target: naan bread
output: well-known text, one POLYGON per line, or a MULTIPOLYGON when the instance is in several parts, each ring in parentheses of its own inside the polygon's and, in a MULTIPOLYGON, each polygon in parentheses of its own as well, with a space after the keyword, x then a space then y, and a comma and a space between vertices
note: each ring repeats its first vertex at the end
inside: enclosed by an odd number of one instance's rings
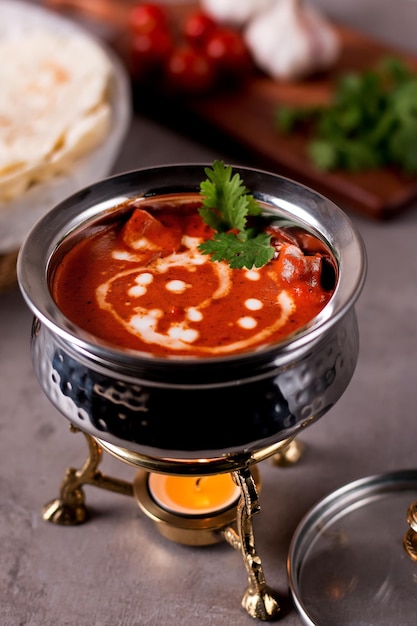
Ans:
POLYGON ((109 132, 111 121, 111 110, 109 102, 109 87, 111 76, 111 65, 104 51, 89 38, 76 34, 56 34, 43 31, 37 34, 0 40, 0 202, 9 200, 21 194, 31 185, 68 170, 77 159, 98 145, 109 132))

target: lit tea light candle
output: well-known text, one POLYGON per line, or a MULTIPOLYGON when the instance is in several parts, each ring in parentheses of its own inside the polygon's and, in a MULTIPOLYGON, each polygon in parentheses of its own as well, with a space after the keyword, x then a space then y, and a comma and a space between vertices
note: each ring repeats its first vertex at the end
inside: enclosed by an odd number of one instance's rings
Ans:
POLYGON ((201 515, 216 514, 237 504, 240 494, 240 489, 234 482, 231 475, 227 473, 200 477, 192 476, 179 476, 151 473, 148 479, 149 490, 156 503, 162 508, 173 513, 191 516, 201 515))

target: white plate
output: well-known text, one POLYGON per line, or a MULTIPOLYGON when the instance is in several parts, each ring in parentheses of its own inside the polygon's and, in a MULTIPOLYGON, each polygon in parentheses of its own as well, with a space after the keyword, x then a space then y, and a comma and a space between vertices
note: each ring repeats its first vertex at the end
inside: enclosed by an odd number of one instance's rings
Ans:
POLYGON ((110 134, 98 147, 77 161, 66 176, 56 176, 33 186, 21 196, 9 202, 0 202, 0 254, 7 254, 18 249, 31 228, 38 219, 61 201, 73 193, 109 175, 117 157, 132 116, 130 84, 127 73, 122 64, 112 52, 90 34, 73 22, 43 8, 17 0, 1 0, 0 5, 0 38, 20 36, 28 32, 45 30, 64 33, 73 32, 86 36, 104 49, 113 67, 111 90, 112 121, 110 134))

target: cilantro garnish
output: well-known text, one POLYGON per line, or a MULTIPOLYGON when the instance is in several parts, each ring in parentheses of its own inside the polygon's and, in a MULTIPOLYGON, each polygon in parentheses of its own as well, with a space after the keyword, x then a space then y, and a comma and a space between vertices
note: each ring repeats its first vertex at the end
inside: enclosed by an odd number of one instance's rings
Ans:
POLYGON ((274 254, 274 249, 271 245, 271 238, 267 233, 258 231, 252 227, 247 227, 247 217, 261 215, 261 207, 245 186, 238 173, 233 174, 232 167, 226 166, 220 161, 215 161, 211 168, 204 168, 207 179, 200 184, 200 194, 203 200, 203 204, 199 212, 204 221, 217 232, 211 238, 200 244, 199 249, 203 254, 212 254, 212 261, 225 261, 234 269, 261 267, 270 261, 274 254))
POLYGON ((374 69, 370 69, 360 73, 350 72, 342 75, 336 86, 332 100, 327 106, 303 108, 282 107, 276 111, 275 123, 280 130, 286 133, 303 128, 309 133, 308 154, 312 161, 319 169, 326 170, 340 169, 350 171, 358 171, 388 166, 396 166, 406 173, 417 174, 417 78, 400 59, 386 58, 374 69))

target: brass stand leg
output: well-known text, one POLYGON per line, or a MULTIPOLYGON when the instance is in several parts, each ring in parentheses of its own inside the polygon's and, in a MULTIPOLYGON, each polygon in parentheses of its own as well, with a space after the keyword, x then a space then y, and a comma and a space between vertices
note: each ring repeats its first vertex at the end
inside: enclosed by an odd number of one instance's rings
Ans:
POLYGON ((248 575, 248 587, 242 599, 242 605, 250 616, 265 621, 278 618, 281 609, 275 592, 266 585, 261 560, 256 551, 252 521, 253 515, 261 511, 255 481, 248 467, 234 472, 236 482, 240 485, 242 493, 237 510, 237 535, 231 528, 225 529, 224 538, 235 548, 241 550, 248 575))
MULTIPOLYGON (((104 475, 97 469, 102 458, 102 448, 92 436, 83 433, 87 441, 89 452, 89 456, 81 469, 68 468, 64 480, 61 485, 59 497, 44 506, 42 514, 44 520, 62 525, 76 525, 86 521, 88 514, 85 504, 85 498, 82 486, 86 484, 91 485, 126 495, 133 495, 133 484, 104 475)), ((71 426, 71 432, 80 432, 77 428, 71 426)))
POLYGON ((407 513, 407 521, 410 526, 410 528, 404 537, 403 542, 404 547, 406 551, 409 556, 413 561, 417 561, 417 500, 409 506, 407 513))
POLYGON ((286 440, 286 442, 279 451, 272 455, 271 460, 274 465, 281 467, 288 467, 293 465, 297 463, 301 458, 304 452, 304 445, 300 442, 294 438, 286 440))

